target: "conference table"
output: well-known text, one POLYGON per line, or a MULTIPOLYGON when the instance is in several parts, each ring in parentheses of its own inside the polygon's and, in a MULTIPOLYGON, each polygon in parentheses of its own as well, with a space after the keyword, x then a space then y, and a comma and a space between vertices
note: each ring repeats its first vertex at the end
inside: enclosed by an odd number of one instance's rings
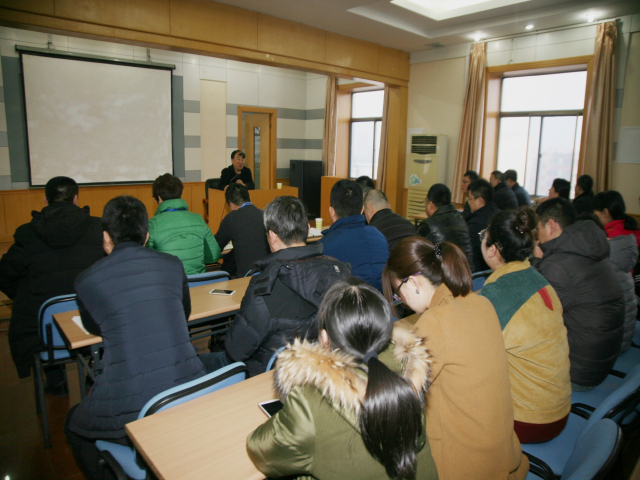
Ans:
POLYGON ((158 478, 167 480, 188 478, 192 480, 217 478, 245 480, 266 478, 255 467, 246 453, 246 438, 256 428, 268 419, 259 407, 258 403, 278 398, 273 386, 273 370, 182 404, 125 425, 126 432, 145 461, 158 478))

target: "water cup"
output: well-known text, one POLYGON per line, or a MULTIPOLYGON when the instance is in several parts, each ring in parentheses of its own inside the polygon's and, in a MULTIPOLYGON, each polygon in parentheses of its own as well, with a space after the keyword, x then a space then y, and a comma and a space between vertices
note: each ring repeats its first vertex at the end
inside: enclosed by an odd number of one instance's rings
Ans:
POLYGON ((277 183, 277 189, 282 189, 282 183, 277 183))
POLYGON ((316 229, 322 230, 322 218, 317 218, 315 219, 316 229))

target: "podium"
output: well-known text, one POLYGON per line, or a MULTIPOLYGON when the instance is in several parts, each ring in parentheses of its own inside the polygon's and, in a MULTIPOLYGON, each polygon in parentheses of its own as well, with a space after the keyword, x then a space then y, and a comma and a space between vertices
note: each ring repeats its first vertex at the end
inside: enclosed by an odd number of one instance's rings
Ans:
MULTIPOLYGON (((221 222, 225 215, 229 212, 229 208, 225 201, 225 192, 217 189, 209 189, 209 226, 214 234, 218 231, 221 222)), ((275 198, 281 196, 293 196, 298 198, 298 187, 283 186, 282 189, 263 189, 249 190, 251 201, 258 209, 263 209, 275 198)))

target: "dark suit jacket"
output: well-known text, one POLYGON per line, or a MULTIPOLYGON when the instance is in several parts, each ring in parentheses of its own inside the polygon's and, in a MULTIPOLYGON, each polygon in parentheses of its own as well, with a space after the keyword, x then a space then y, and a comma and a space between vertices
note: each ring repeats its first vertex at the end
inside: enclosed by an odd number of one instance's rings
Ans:
POLYGON ((255 189, 255 185, 253 181, 251 170, 247 167, 243 167, 240 174, 236 173, 232 164, 230 166, 222 170, 219 184, 217 188, 220 190, 224 190, 225 187, 240 180, 244 183, 248 190, 255 189))

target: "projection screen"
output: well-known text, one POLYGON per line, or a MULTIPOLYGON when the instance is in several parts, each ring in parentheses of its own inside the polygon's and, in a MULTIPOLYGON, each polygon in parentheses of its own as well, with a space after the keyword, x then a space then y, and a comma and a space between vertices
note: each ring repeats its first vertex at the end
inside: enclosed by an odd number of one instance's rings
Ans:
POLYGON ((172 148, 172 114, 171 69, 167 68, 152 68, 84 60, 73 58, 42 56, 21 52, 26 110, 31 186, 42 186, 53 176, 68 176, 83 184, 94 184, 151 181, 163 173, 173 173, 172 148))

